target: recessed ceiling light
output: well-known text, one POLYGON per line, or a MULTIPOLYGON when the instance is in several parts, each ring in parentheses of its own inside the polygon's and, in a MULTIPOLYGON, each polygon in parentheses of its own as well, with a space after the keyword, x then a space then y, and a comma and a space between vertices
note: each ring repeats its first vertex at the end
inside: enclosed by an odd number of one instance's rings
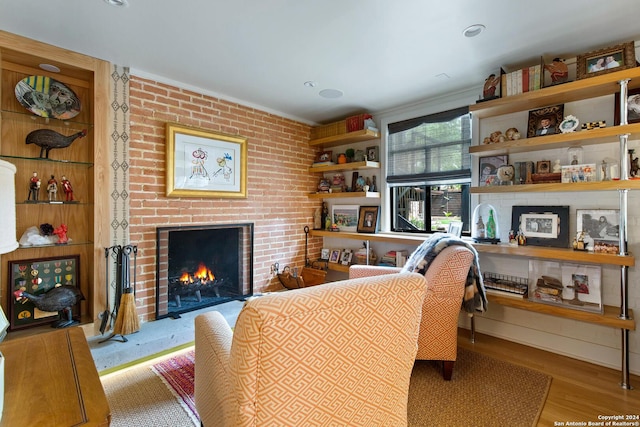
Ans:
POLYGON ((104 0, 107 4, 119 7, 127 7, 128 5, 128 1, 126 0, 104 0))
POLYGON ((51 64, 43 63, 38 65, 43 70, 51 72, 58 73, 62 70, 56 66, 51 64))
POLYGON ((474 37, 478 35, 483 32, 486 28, 484 25, 480 24, 475 24, 468 27, 463 30, 463 35, 466 37, 474 37))
POLYGON ((303 86, 312 88, 317 86, 317 82, 313 81, 306 81, 303 86))
POLYGON ((321 97, 332 99, 339 98, 343 96, 343 92, 339 90, 335 89, 325 89, 318 92, 321 97))

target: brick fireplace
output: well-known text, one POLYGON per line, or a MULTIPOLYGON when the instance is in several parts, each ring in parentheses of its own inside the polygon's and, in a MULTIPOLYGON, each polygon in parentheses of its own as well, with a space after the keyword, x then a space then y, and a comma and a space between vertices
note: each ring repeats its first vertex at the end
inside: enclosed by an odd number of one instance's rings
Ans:
POLYGON ((167 317, 177 318, 183 313, 235 300, 243 299, 253 293, 253 223, 227 224, 163 227, 157 229, 156 319, 167 317))

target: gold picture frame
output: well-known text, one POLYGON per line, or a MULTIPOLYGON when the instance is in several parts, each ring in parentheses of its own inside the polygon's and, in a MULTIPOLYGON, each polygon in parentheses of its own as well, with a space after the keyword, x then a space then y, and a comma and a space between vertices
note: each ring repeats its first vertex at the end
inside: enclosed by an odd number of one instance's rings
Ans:
POLYGON ((593 51, 577 56, 576 65, 577 79, 583 79, 635 67, 636 65, 634 42, 629 42, 606 48, 593 51))
POLYGON ((226 134, 182 125, 175 123, 166 123, 166 197, 247 198, 247 138, 237 135, 226 134))

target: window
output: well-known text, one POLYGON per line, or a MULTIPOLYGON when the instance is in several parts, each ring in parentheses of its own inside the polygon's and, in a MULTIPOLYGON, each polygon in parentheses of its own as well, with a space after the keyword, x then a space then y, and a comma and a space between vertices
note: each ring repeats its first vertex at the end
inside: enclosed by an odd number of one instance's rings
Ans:
POLYGON ((388 124, 388 165, 387 182, 390 188, 391 227, 392 231, 419 232, 447 231, 450 221, 463 221, 463 232, 470 232, 470 200, 471 162, 469 151, 471 139, 471 121, 467 106, 457 109, 443 112, 395 123, 388 124))

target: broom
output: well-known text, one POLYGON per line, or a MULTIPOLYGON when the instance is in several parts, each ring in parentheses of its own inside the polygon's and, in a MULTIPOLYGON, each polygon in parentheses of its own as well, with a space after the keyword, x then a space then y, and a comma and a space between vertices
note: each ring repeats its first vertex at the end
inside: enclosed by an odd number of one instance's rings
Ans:
POLYGON ((128 245, 120 249, 118 256, 118 267, 120 271, 121 286, 128 285, 122 291, 120 302, 120 306, 117 315, 113 331, 114 335, 127 335, 139 331, 140 327, 139 320, 136 309, 135 302, 134 287, 131 285, 129 273, 129 255, 133 250, 134 254, 134 285, 136 274, 137 246, 128 245))

